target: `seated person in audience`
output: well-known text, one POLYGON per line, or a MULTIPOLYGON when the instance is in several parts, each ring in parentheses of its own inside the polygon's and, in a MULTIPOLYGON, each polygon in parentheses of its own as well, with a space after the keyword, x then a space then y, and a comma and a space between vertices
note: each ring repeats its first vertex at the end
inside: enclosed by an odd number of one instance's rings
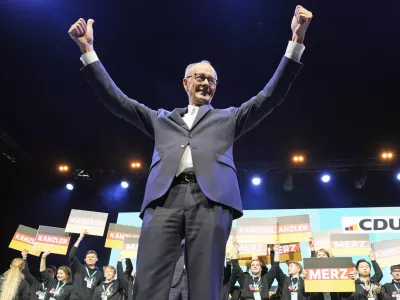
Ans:
POLYGON ((74 292, 78 300, 91 300, 93 295, 94 290, 97 286, 101 284, 103 280, 103 274, 96 265, 97 261, 98 261, 97 254, 94 250, 88 250, 85 255, 85 264, 82 264, 77 257, 78 248, 81 242, 87 233, 87 231, 85 231, 80 234, 80 236, 74 245, 71 249, 69 253, 70 266, 72 271, 73 279, 74 292))
POLYGON ((107 266, 103 267, 103 269, 105 280, 95 289, 92 300, 120 300, 124 299, 124 295, 128 295, 128 299, 132 299, 133 290, 132 281, 128 280, 125 273, 123 272, 122 261, 121 257, 118 258, 117 270, 112 266, 107 266), (115 275, 117 275, 117 279, 115 279, 115 275))
MULTIPOLYGON (((25 263, 25 267, 22 272, 24 274, 25 278, 25 279, 28 283, 30 287, 30 290, 31 300, 44 300, 45 295, 47 290, 47 287, 43 281, 39 280, 31 274, 29 268, 27 259, 28 251, 24 249, 21 253, 23 259, 24 259, 25 263)), ((51 278, 54 278, 56 273, 56 267, 51 265, 49 266, 48 266, 46 270, 51 278)))
POLYGON ((295 299, 301 300, 308 296, 310 294, 306 294, 304 288, 304 279, 300 276, 303 270, 302 266, 299 262, 293 261, 288 261, 288 276, 285 275, 280 267, 280 259, 279 244, 276 244, 274 248, 275 255, 273 265, 275 276, 278 282, 279 293, 281 300, 289 300, 293 299, 295 292, 295 299))
POLYGON ((225 300, 232 299, 232 295, 235 284, 240 278, 243 272, 242 271, 238 261, 239 248, 239 244, 236 238, 234 238, 232 247, 231 256, 231 260, 227 265, 225 269, 223 281, 223 286, 221 291, 220 300, 225 300))
POLYGON ((271 287, 275 277, 275 274, 273 268, 266 273, 263 274, 262 271, 263 263, 258 259, 253 258, 250 265, 250 268, 248 272, 243 272, 240 268, 240 278, 238 281, 242 290, 241 294, 240 299, 253 299, 257 300, 264 299, 269 299, 269 290, 271 287))
POLYGON ((60 266, 57 270, 56 278, 50 276, 47 270, 46 263, 46 259, 50 252, 46 251, 48 252, 43 253, 41 258, 40 267, 40 271, 43 283, 48 287, 45 296, 44 300, 66 300, 73 299, 72 273, 69 267, 65 266, 60 266))
POLYGON ((383 277, 383 274, 381 268, 375 260, 375 257, 371 250, 369 257, 372 263, 372 266, 374 270, 375 274, 371 277, 371 263, 364 259, 360 259, 356 264, 356 268, 359 275, 359 278, 356 279, 355 284, 356 291, 351 298, 354 299, 367 299, 375 298, 381 291, 381 286, 379 283, 383 277))
POLYGON ((399 300, 400 298, 400 264, 398 265, 392 265, 391 268, 391 274, 393 278, 392 282, 384 284, 381 289, 381 291, 377 293, 378 299, 379 300, 399 300))

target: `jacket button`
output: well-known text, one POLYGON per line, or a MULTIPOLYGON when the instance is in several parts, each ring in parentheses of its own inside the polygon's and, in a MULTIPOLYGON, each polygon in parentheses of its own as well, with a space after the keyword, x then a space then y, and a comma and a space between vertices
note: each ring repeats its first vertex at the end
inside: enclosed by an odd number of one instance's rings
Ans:
POLYGON ((188 136, 191 138, 193 138, 193 135, 191 134, 188 136))
POLYGON ((182 150, 185 146, 183 145, 181 145, 182 150))

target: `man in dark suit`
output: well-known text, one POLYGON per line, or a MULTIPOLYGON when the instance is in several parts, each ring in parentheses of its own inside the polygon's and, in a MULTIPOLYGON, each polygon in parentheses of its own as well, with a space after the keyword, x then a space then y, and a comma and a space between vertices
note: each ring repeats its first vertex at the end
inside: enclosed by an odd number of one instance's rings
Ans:
POLYGON ((185 263, 184 259, 185 255, 184 254, 185 246, 184 239, 181 243, 180 250, 180 255, 178 260, 177 261, 174 272, 173 277, 171 284, 170 292, 169 296, 169 300, 187 300, 188 298, 188 294, 187 281, 185 263))
POLYGON ((81 60, 85 66, 82 70, 86 79, 95 90, 97 94, 111 112, 133 124, 154 139, 155 144, 146 189, 140 215, 143 221, 138 250, 137 273, 134 290, 134 300, 164 300, 168 298, 175 265, 178 259, 181 240, 185 238, 185 260, 190 300, 217 300, 221 291, 226 243, 231 227, 232 220, 242 216, 242 207, 235 165, 233 161, 233 142, 246 132, 254 127, 282 102, 301 67, 300 58, 304 49, 303 42, 307 28, 312 18, 312 13, 297 5, 291 26, 293 35, 286 52, 274 75, 266 86, 254 97, 240 106, 223 109, 214 109, 210 104, 216 90, 218 79, 216 72, 209 62, 205 61, 188 65, 182 84, 189 98, 189 106, 168 111, 164 109, 154 110, 126 96, 114 83, 99 60, 93 48, 93 21, 80 19, 71 26, 68 33, 78 45, 82 53, 81 60))

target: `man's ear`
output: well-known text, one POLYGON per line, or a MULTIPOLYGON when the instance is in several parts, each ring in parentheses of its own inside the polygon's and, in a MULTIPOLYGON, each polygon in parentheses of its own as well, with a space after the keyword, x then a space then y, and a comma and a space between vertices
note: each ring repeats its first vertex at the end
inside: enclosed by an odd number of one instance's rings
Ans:
POLYGON ((183 86, 186 91, 187 92, 189 88, 189 82, 187 78, 184 78, 183 81, 183 86))

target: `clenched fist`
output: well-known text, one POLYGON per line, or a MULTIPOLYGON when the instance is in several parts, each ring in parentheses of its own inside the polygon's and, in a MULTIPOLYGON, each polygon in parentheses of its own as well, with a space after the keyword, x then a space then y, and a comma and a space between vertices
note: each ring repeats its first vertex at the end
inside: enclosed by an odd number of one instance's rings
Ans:
POLYGON ((291 27, 293 34, 292 42, 293 41, 297 43, 303 43, 305 36, 306 31, 313 17, 312 13, 306 9, 299 5, 297 6, 296 7, 295 12, 292 20, 291 27))
POLYGON ((93 43, 94 39, 93 34, 93 26, 94 20, 90 18, 87 22, 82 18, 79 19, 79 20, 72 25, 68 31, 68 33, 73 40, 77 43, 82 53, 86 53, 90 51, 93 51, 93 43))

